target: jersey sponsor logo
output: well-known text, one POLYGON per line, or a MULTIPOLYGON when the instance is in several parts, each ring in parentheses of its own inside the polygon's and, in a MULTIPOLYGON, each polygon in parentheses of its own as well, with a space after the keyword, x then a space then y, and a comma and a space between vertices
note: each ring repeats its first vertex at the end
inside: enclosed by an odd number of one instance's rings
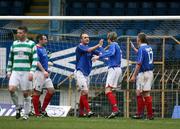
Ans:
MULTIPOLYGON (((62 75, 68 76, 72 75, 75 69, 75 63, 72 63, 76 61, 75 51, 76 47, 73 47, 71 48, 59 51, 52 53, 51 54, 50 61, 51 59, 54 65, 55 63, 55 65, 49 68, 49 71, 56 73, 58 73, 62 75)), ((93 68, 90 75, 95 75, 107 72, 108 68, 109 67, 105 66, 103 61, 95 61, 97 62, 93 63, 93 68)), ((122 69, 123 67, 127 67, 127 61, 126 59, 122 59, 121 64, 122 69)))

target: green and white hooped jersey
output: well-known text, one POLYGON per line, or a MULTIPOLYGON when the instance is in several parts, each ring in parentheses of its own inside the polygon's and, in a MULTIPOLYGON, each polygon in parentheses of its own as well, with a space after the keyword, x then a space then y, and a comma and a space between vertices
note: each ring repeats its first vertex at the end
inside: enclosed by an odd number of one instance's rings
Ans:
POLYGON ((22 42, 18 40, 14 41, 11 47, 9 57, 7 69, 7 72, 11 73, 13 71, 30 71, 34 72, 36 70, 37 64, 38 59, 37 56, 36 46, 34 42, 30 40, 27 39, 23 42, 22 42))

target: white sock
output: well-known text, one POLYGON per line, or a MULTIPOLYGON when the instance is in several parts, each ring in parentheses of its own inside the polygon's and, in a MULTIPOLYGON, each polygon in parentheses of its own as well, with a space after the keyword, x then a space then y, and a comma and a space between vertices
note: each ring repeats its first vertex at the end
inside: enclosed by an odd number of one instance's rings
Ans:
POLYGON ((31 107, 31 97, 29 95, 28 97, 24 98, 24 107, 25 115, 28 115, 30 113, 31 107))

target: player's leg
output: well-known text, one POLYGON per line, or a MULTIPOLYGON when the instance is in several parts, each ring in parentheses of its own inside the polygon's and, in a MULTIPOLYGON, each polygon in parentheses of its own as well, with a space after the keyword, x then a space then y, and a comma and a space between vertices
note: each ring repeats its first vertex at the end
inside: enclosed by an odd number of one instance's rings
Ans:
POLYGON ((14 72, 12 72, 9 82, 9 86, 8 89, 12 100, 14 105, 16 106, 16 119, 19 119, 20 117, 20 113, 22 108, 20 107, 19 102, 18 95, 16 91, 18 84, 19 86, 19 82, 18 75, 19 77, 18 73, 14 72))
POLYGON ((137 77, 136 86, 136 92, 137 106, 137 110, 136 115, 135 115, 131 118, 138 119, 142 119, 143 117, 143 115, 145 104, 142 92, 142 89, 143 91, 142 87, 144 84, 144 77, 143 73, 139 73, 137 77))
POLYGON ((42 114, 47 117, 48 116, 45 110, 46 110, 47 105, 49 104, 52 98, 55 91, 54 88, 53 84, 50 78, 47 78, 45 81, 45 85, 44 83, 46 90, 47 88, 47 91, 43 102, 42 109, 42 114))
POLYGON ((81 71, 77 71, 76 75, 77 77, 77 85, 79 86, 80 92, 80 97, 79 104, 80 102, 79 110, 80 116, 84 116, 84 108, 86 109, 86 113, 87 112, 89 117, 91 117, 94 113, 91 112, 90 107, 88 101, 88 80, 89 82, 88 77, 85 77, 82 73, 81 71))
POLYGON ((108 69, 108 74, 106 82, 105 93, 108 99, 109 103, 110 103, 112 108, 112 112, 110 116, 107 118, 112 118, 118 115, 119 115, 119 109, 118 109, 116 96, 112 91, 112 89, 117 87, 117 83, 119 78, 120 78, 121 75, 122 77, 122 72, 120 67, 116 68, 112 68, 108 69))
POLYGON ((33 87, 32 85, 32 81, 29 81, 29 72, 21 72, 21 79, 22 79, 20 83, 20 87, 23 93, 24 101, 23 100, 24 110, 24 114, 23 119, 26 120, 29 118, 29 114, 31 110, 31 96, 33 87))
POLYGON ((40 100, 39 99, 41 94, 43 83, 44 85, 44 76, 42 72, 38 71, 36 71, 34 75, 33 86, 33 90, 34 88, 32 99, 34 110, 36 116, 40 116, 40 112, 39 107, 42 105, 39 105, 40 103, 39 104, 40 100))
POLYGON ((143 94, 144 98, 147 111, 147 115, 148 119, 152 120, 153 119, 154 119, 153 115, 152 104, 152 96, 150 94, 151 89, 153 80, 153 72, 151 71, 146 72, 144 73, 145 79, 144 87, 143 90, 143 94))

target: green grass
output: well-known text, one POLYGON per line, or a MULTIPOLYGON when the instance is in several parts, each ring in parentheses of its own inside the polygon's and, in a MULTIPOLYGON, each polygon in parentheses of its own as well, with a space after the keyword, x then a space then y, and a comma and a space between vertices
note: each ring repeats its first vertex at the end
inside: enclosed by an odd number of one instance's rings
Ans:
POLYGON ((74 117, 58 118, 39 118, 31 117, 29 120, 25 121, 21 119, 17 120, 13 117, 0 117, 0 129, 176 129, 180 128, 180 119, 164 119, 146 120, 135 120, 122 118, 110 119, 112 120, 101 118, 78 118, 74 117))

